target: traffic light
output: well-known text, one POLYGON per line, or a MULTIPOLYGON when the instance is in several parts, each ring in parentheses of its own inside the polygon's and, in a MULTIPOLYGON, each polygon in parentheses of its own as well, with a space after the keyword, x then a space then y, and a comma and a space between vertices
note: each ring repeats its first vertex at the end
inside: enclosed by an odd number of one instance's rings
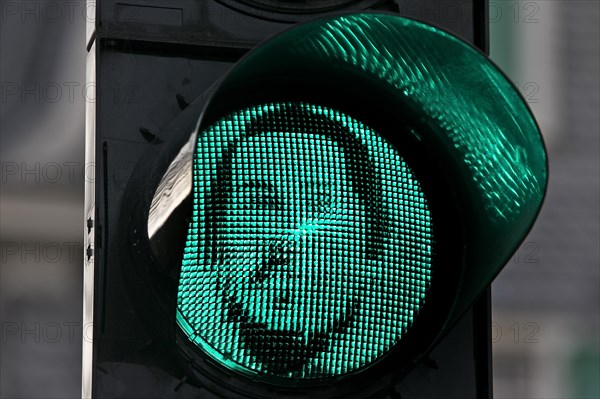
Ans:
MULTIPOLYGON (((243 21, 274 35, 232 65, 215 59, 235 61, 241 49, 216 47, 195 33, 184 35, 178 26, 121 36, 110 21, 99 29, 93 54, 100 59, 95 145, 96 178, 89 191, 88 238, 96 246, 88 254, 86 279, 93 279, 95 296, 87 298, 87 312, 93 312, 94 344, 84 348, 84 396, 220 397, 396 397, 397 387, 421 361, 427 363, 432 348, 443 343, 521 243, 537 215, 547 186, 546 152, 536 123, 518 91, 481 51, 442 28, 388 12, 350 12, 298 18, 307 20, 292 26, 288 20, 312 5, 263 1, 226 4, 240 9, 269 10, 286 22, 243 21), (122 85, 124 75, 139 83, 139 101, 124 105, 106 99, 103 88, 122 85), (193 79, 209 76, 209 85, 196 85, 193 79), (166 74, 161 82, 152 79, 157 69, 166 74)), ((181 1, 177 7, 137 7, 146 23, 157 14, 176 22, 214 3, 181 1)), ((316 15, 343 4, 314 4, 316 15)), ((128 15, 130 5, 115 3, 116 15, 128 15)))

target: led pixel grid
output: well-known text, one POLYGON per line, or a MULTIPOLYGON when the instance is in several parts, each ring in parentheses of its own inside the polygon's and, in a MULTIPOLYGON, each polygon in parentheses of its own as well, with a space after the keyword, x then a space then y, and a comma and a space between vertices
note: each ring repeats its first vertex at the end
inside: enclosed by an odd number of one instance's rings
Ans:
POLYGON ((386 354, 405 334, 425 302, 430 285, 434 242, 432 223, 428 202, 416 177, 395 148, 384 138, 362 123, 336 110, 305 103, 272 103, 249 108, 229 115, 199 134, 193 167, 193 216, 190 224, 178 288, 177 323, 200 351, 227 368, 255 378, 324 379, 352 373, 369 366, 386 354))

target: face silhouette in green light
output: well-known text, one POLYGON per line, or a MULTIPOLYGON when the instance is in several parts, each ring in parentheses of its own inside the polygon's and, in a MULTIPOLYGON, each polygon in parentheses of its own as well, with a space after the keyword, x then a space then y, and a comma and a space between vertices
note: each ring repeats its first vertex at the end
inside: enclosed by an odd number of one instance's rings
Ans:
POLYGON ((397 150, 365 125, 345 115, 322 107, 299 103, 286 103, 255 107, 229 116, 198 136, 194 165, 194 210, 188 232, 178 291, 177 321, 189 339, 208 355, 229 369, 239 371, 254 378, 282 377, 296 379, 310 379, 337 376, 358 370, 386 353, 401 337, 419 311, 429 286, 432 244, 431 225, 426 201, 417 181, 397 150))
POLYGON ((300 368, 319 351, 324 351, 332 335, 341 332, 350 323, 359 304, 358 300, 360 267, 367 267, 369 223, 364 194, 359 192, 357 170, 349 171, 346 152, 337 141, 320 134, 264 132, 244 139, 232 148, 225 167, 226 187, 215 204, 218 216, 213 226, 214 236, 213 253, 218 263, 219 282, 228 320, 238 324, 242 346, 269 371, 283 373, 300 368))

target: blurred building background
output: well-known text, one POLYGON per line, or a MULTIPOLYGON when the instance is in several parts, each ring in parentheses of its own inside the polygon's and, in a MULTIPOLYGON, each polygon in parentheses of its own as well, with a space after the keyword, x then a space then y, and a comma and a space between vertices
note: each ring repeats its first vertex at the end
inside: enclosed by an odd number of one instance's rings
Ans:
POLYGON ((490 1, 491 56, 519 87, 535 114, 545 139, 550 162, 549 185, 546 200, 537 223, 519 250, 493 284, 493 343, 494 392, 497 398, 600 398, 599 313, 600 295, 599 226, 600 181, 599 160, 600 122, 599 3, 595 1, 490 1))
MULTIPOLYGON (((538 119, 548 147, 550 163, 550 182, 546 203, 531 234, 493 285, 493 312, 494 390, 496 398, 600 398, 599 244, 600 204, 599 170, 600 108, 599 2, 595 0, 490 0, 491 56, 523 92, 538 119)), ((0 193, 2 262, 0 268, 0 309, 2 333, 0 344, 0 398, 79 398, 82 324, 83 180, 92 176, 93 166, 83 164, 85 34, 84 3, 76 2, 46 2, 1 0, 0 63, 2 90, 0 119, 2 180, 0 193), (13 6, 19 7, 18 14, 12 14, 13 6)))
POLYGON ((1 161, 0 222, 1 252, 0 281, 0 398, 80 398, 81 351, 83 227, 84 98, 81 91, 85 75, 85 21, 82 17, 83 2, 20 1, 0 0, 0 64, 1 86, 0 121, 0 157, 1 161))

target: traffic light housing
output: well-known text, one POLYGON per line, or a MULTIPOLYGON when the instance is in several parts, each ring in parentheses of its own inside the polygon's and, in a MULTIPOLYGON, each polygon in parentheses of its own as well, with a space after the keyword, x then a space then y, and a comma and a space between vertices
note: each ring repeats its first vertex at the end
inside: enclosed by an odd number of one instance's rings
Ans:
MULTIPOLYGON (((122 263, 118 282, 112 285, 150 335, 147 345, 137 343, 127 361, 157 367, 179 377, 188 390, 219 396, 362 397, 383 395, 453 327, 504 265, 527 233, 541 206, 547 178, 545 152, 538 128, 517 90, 483 53, 440 28, 386 13, 360 13, 325 17, 293 27, 250 52, 210 90, 212 96, 189 102, 177 96, 182 112, 160 133, 139 129, 147 145, 123 187, 113 253, 122 263)), ((102 309, 119 304, 106 302, 113 293, 104 286, 102 309)), ((103 168, 109 168, 108 141, 102 146, 103 168)), ((106 262, 100 274, 103 279, 110 268, 106 262)), ((101 319, 100 334, 104 325, 117 323, 101 319)))

